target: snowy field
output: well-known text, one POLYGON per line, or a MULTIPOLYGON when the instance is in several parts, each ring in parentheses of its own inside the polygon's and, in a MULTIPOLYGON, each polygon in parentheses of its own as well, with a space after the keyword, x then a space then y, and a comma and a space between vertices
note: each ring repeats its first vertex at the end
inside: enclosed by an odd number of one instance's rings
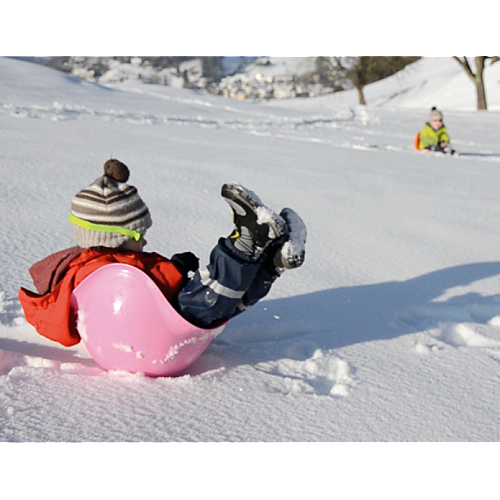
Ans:
MULTIPOLYGON (((490 450, 474 443, 496 443, 500 436, 500 64, 486 69, 488 112, 475 112, 475 88, 452 58, 425 58, 390 78, 366 88, 367 107, 358 106, 355 91, 318 98, 255 103, 234 101, 182 89, 134 84, 107 87, 85 82, 39 65, 0 58, 1 197, 0 366, 0 463, 25 472, 44 470, 47 476, 82 470, 82 463, 46 464, 47 448, 19 446, 23 443, 92 442, 171 443, 160 448, 137 444, 133 456, 120 453, 112 458, 92 448, 97 465, 118 462, 125 496, 127 476, 154 451, 166 455, 151 464, 151 474, 164 474, 179 457, 190 469, 207 467, 222 483, 227 475, 273 482, 260 498, 293 498, 293 475, 312 474, 313 487, 329 482, 333 497, 338 471, 347 462, 352 473, 367 465, 379 481, 383 472, 380 449, 350 447, 340 443, 467 442, 442 459, 436 449, 427 447, 416 463, 411 461, 421 446, 411 447, 400 498, 410 498, 414 488, 423 494, 433 478, 443 479, 442 466, 452 464, 451 476, 458 486, 461 477, 493 474, 494 458, 482 461, 490 450), (234 320, 187 372, 173 379, 101 371, 82 346, 68 349, 41 338, 25 320, 16 295, 20 286, 33 289, 27 268, 48 254, 73 245, 67 219, 72 196, 100 175, 105 160, 116 156, 131 168, 131 179, 152 212, 154 224, 148 234, 148 249, 167 256, 190 249, 205 263, 216 240, 232 231, 231 211, 219 195, 222 183, 236 181, 248 186, 276 211, 289 205, 307 222, 309 236, 304 267, 284 274, 264 301, 234 320), (434 104, 443 111, 457 157, 415 152, 412 143, 434 104), (220 442, 216 449, 229 463, 212 459, 212 448, 194 447, 185 443, 220 442), (296 442, 337 443, 338 447, 287 447, 296 442), (245 471, 239 470, 239 458, 253 456, 245 471), (273 473, 277 451, 284 472, 273 473), (228 443, 268 442, 236 448, 228 443), (29 450, 32 466, 25 470, 29 450)), ((481 483, 465 483, 463 491, 478 498, 490 498, 481 483)), ((388 448, 397 459, 390 472, 398 471, 400 447, 388 448)), ((58 455, 75 451, 56 447, 58 455)), ((161 482, 168 489, 168 476, 161 476, 161 482)), ((80 476, 71 487, 79 489, 80 476)))

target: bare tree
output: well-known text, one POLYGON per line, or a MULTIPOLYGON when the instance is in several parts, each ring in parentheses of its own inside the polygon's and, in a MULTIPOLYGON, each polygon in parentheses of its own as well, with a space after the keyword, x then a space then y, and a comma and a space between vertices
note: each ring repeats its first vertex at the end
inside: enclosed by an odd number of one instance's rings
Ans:
POLYGON ((316 70, 323 82, 330 81, 330 86, 334 87, 333 82, 338 86, 346 87, 346 80, 358 90, 359 104, 364 105, 367 103, 364 95, 364 87, 369 84, 390 76, 403 68, 408 64, 417 60, 419 57, 383 56, 355 56, 353 57, 318 57, 316 63, 316 70))
POLYGON ((346 58, 354 61, 353 64, 347 64, 343 66, 342 58, 337 58, 337 63, 340 68, 344 70, 346 76, 358 91, 359 105, 365 105, 366 103, 364 92, 364 87, 368 84, 377 79, 374 75, 377 69, 376 57, 372 56, 359 56, 355 58, 346 58))
POLYGON ((484 78, 484 72, 486 65, 486 60, 491 59, 490 65, 500 60, 500 56, 475 56, 475 74, 467 57, 464 56, 461 58, 457 56, 452 56, 461 66, 469 77, 473 82, 476 88, 477 104, 477 110, 487 110, 487 105, 484 78))

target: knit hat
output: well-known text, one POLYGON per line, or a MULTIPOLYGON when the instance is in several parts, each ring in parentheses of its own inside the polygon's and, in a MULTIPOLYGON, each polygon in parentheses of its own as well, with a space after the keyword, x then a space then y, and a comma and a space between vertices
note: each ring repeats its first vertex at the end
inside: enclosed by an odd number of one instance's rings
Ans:
POLYGON ((430 120, 437 118, 442 119, 443 117, 441 112, 440 112, 435 106, 431 108, 430 120))
POLYGON ((131 239, 139 240, 142 234, 153 225, 149 210, 139 195, 137 189, 133 186, 126 184, 130 173, 128 167, 117 159, 110 159, 104 165, 104 175, 96 179, 93 183, 76 194, 72 201, 70 214, 71 230, 74 239, 80 247, 85 248, 100 246, 116 248, 131 239))

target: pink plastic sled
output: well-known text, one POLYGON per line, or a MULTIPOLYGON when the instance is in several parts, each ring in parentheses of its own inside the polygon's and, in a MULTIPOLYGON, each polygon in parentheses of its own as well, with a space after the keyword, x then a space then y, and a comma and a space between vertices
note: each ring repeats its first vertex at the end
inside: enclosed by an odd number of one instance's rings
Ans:
POLYGON ((144 272, 130 265, 116 263, 102 266, 83 280, 72 293, 71 305, 77 313, 77 328, 84 344, 90 354, 101 367, 107 370, 121 370, 155 377, 176 375, 191 365, 203 352, 209 344, 224 328, 226 324, 214 329, 204 329, 194 326, 178 314, 151 279, 144 272))

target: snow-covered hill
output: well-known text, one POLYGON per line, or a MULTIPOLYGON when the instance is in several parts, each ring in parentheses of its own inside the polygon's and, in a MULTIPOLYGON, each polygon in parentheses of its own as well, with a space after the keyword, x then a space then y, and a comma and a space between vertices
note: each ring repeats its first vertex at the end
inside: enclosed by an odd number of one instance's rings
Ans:
MULTIPOLYGON (((0 58, 1 207, 0 358, 0 440, 6 443, 47 442, 469 442, 498 442, 500 435, 500 210, 497 187, 500 181, 500 64, 486 69, 488 112, 476 112, 474 87, 451 58, 426 58, 366 90, 367 107, 359 107, 354 91, 317 98, 252 104, 164 86, 92 84, 29 62, 0 58), (167 255, 191 249, 205 262, 218 237, 232 231, 231 212, 219 195, 222 182, 241 181, 273 208, 294 207, 307 222, 309 237, 304 267, 285 273, 265 300, 235 320, 186 373, 179 377, 152 379, 137 375, 102 372, 81 346, 68 349, 41 338, 24 319, 16 296, 19 286, 31 287, 27 268, 49 253, 73 245, 66 218, 73 195, 101 174, 102 164, 113 155, 131 167, 131 179, 154 215, 146 249, 167 255), (414 152, 412 138, 427 119, 432 104, 442 109, 458 158, 414 152)), ((92 448, 92 458, 100 468, 93 478, 102 479, 109 459, 120 467, 116 482, 122 499, 145 491, 128 483, 137 463, 146 462, 154 484, 169 491, 173 464, 185 463, 184 475, 194 481, 202 470, 216 493, 239 497, 296 498, 320 491, 333 493, 347 480, 348 496, 356 499, 364 477, 381 484, 403 478, 398 497, 420 498, 431 489, 429 481, 449 478, 441 498, 456 488, 480 498, 493 498, 494 491, 485 487, 491 464, 470 446, 443 457, 440 448, 429 448, 414 462, 417 446, 401 459, 401 448, 291 447, 283 444, 276 447, 137 447, 116 457, 92 448), (231 477, 241 480, 234 490, 229 487, 231 477), (452 464, 450 475, 440 468, 452 464)), ((62 473, 73 474, 71 491, 86 481, 85 460, 47 461, 45 449, 1 446, 2 467, 14 464, 28 483, 35 468, 38 488, 62 473), (37 463, 25 468, 30 455, 37 463)), ((74 449, 57 449, 59 457, 74 449)))

